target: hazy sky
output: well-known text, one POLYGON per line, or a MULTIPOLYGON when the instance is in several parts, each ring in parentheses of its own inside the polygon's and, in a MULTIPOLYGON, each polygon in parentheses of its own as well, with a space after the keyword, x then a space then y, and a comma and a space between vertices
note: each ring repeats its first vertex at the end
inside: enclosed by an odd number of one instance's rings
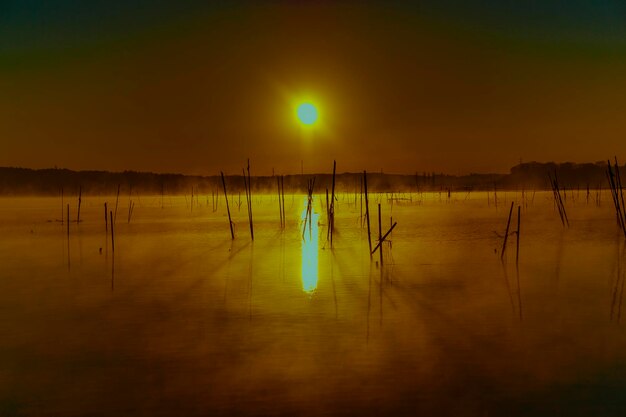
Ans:
POLYGON ((250 156, 253 174, 300 172, 301 159, 306 172, 332 171, 332 160, 337 159, 339 171, 367 170, 406 173, 429 171, 452 173, 505 172, 520 160, 595 161, 615 155, 626 160, 626 1, 426 1, 410 7, 403 2, 204 2, 128 1, 113 5, 108 1, 7 1, 0 2, 0 166, 51 167, 214 174, 220 170, 236 174, 250 156), (295 119, 295 104, 308 98, 319 107, 320 124, 305 130, 295 119))

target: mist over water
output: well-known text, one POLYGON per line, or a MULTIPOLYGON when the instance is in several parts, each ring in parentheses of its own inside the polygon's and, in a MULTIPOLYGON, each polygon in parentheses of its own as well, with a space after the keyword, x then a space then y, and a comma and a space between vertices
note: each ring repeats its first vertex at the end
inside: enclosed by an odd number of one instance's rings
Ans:
POLYGON ((626 339, 622 314, 626 250, 608 191, 602 192, 600 206, 583 192, 568 192, 565 204, 571 227, 562 227, 551 193, 498 192, 496 208, 493 193, 450 193, 370 194, 372 245, 378 236, 377 203, 381 203, 383 233, 399 222, 383 247, 384 264, 381 268, 378 252, 370 259, 359 195, 341 193, 335 204, 335 231, 332 249, 328 241, 325 199, 316 193, 313 203, 313 224, 303 232, 304 195, 285 195, 286 228, 281 230, 276 195, 253 195, 254 242, 250 238, 246 206, 235 196, 230 203, 236 238, 231 240, 223 197, 214 203, 210 194, 192 197, 131 196, 135 206, 128 222, 129 198, 120 197, 115 224, 115 253, 104 225, 104 201, 113 212, 116 197, 82 197, 81 222, 76 224, 76 198, 64 198, 70 205, 69 239, 60 198, 0 198, 0 415, 54 416, 103 415, 444 415, 467 416, 506 415, 622 415, 626 408, 626 339), (521 206, 519 264, 516 268, 516 235, 510 233, 503 262, 500 254, 511 201, 516 201, 511 230, 517 230, 517 205, 521 206))

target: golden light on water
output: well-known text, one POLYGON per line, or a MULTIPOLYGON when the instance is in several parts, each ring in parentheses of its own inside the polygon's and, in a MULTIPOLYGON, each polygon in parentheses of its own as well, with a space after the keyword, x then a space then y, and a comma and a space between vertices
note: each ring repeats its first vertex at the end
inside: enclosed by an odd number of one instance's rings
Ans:
MULTIPOLYGON (((303 236, 302 245, 302 254, 301 258, 302 264, 302 270, 301 274, 303 291, 308 293, 312 293, 316 290, 318 283, 318 265, 319 243, 318 223, 319 213, 312 212, 312 221, 310 227, 307 221, 306 230, 303 236)), ((306 198, 305 203, 301 218, 304 222, 307 210, 306 198)))

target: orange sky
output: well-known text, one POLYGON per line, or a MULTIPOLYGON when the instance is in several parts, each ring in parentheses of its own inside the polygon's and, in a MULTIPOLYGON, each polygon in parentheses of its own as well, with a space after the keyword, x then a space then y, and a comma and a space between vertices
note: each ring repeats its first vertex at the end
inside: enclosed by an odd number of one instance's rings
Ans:
MULTIPOLYGON (((408 9, 373 2, 363 6, 352 3, 318 5, 277 3, 261 7, 248 4, 194 12, 163 13, 148 21, 132 20, 144 12, 135 10, 116 26, 89 17, 44 16, 49 32, 21 27, 34 16, 11 13, 15 43, 0 43, 0 119, 0 166, 63 167, 74 169, 139 170, 196 174, 238 173, 249 156, 254 174, 299 172, 301 159, 306 172, 330 171, 336 158, 339 171, 367 170, 406 173, 429 171, 457 174, 473 172, 505 172, 520 160, 593 162, 615 155, 626 160, 626 46, 603 33, 603 21, 597 17, 588 25, 552 27, 552 21, 537 21, 535 14, 519 18, 503 9, 492 20, 460 16, 436 9, 408 9), (313 99, 320 109, 320 125, 305 131, 294 121, 294 103, 305 96, 313 99), (90 29, 96 21, 100 31, 90 29)), ((587 22, 584 10, 564 23, 587 22)), ((482 1, 483 12, 492 4, 482 1)))

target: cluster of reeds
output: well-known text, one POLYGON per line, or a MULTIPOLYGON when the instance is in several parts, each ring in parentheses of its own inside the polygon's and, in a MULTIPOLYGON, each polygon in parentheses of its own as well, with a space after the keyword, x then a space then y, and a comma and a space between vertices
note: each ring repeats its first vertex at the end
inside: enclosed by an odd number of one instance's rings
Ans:
POLYGON ((607 161, 607 175, 616 212, 618 226, 622 229, 622 230, 626 238, 626 221, 624 212, 625 208, 621 178, 617 159, 615 156, 614 173, 612 169, 610 161, 607 161))
POLYGON ((312 234, 312 224, 313 194, 315 182, 315 177, 308 180, 307 183, 307 206, 304 219, 302 238, 304 239, 305 234, 308 223, 310 236, 311 238, 312 234))
POLYGON ((569 227, 569 223, 565 207, 563 202, 563 198, 561 194, 561 188, 559 184, 558 177, 555 170, 553 178, 549 173, 548 175, 550 183, 553 193, 554 201, 555 205, 558 210, 561 221, 563 226, 569 227))
POLYGON ((281 176, 277 176, 278 202, 279 206, 280 218, 281 229, 284 229, 286 224, 286 219, 284 199, 284 178, 281 174, 281 176))

